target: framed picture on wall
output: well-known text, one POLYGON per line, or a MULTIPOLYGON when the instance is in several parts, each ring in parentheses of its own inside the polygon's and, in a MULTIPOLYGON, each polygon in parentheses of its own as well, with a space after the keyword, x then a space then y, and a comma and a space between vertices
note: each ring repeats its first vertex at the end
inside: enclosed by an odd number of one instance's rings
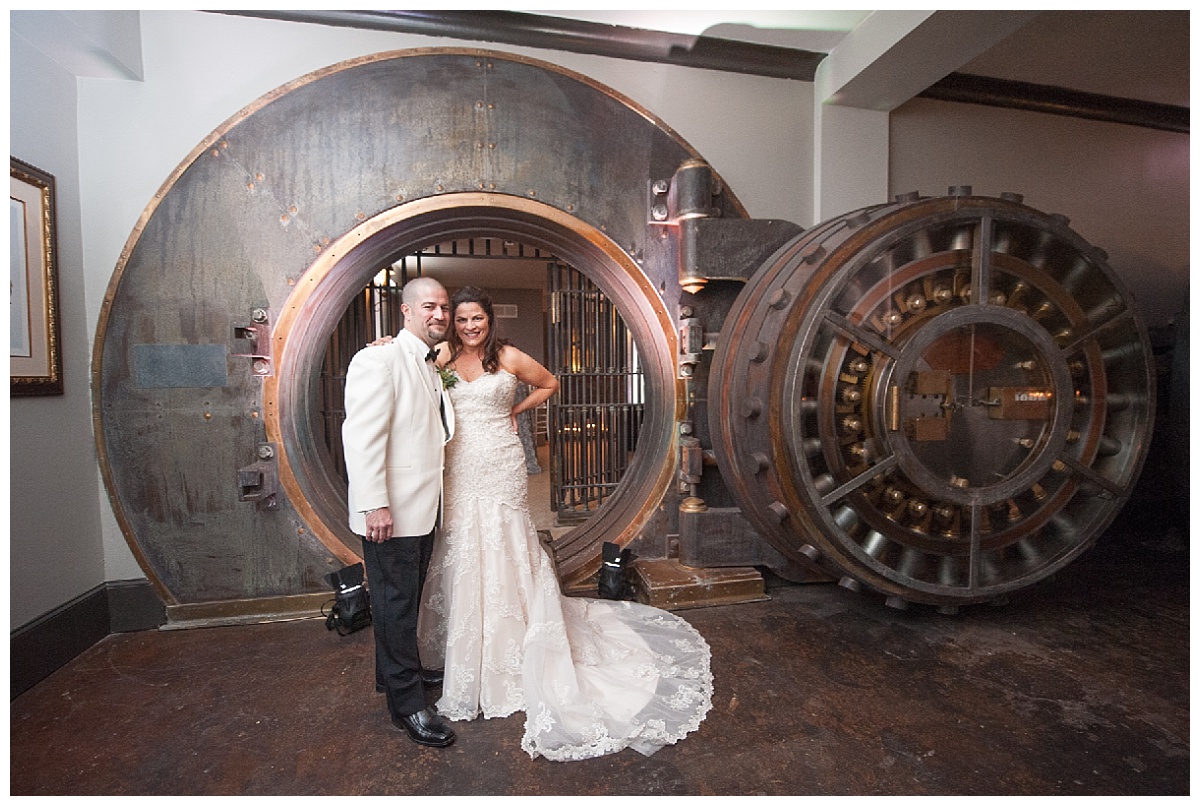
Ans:
POLYGON ((63 394, 56 255, 54 176, 10 156, 10 371, 12 396, 39 396, 63 394))

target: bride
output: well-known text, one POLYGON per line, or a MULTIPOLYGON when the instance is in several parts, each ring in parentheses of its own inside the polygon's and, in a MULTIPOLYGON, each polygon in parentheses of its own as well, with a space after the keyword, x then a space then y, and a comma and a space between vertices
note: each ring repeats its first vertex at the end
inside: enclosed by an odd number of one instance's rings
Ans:
POLYGON ((688 623, 673 614, 636 603, 563 597, 549 557, 541 546, 528 507, 524 451, 517 434, 516 416, 546 401, 559 388, 557 379, 534 359, 497 337, 491 299, 478 288, 466 287, 454 294, 449 342, 440 346, 439 364, 455 410, 456 434, 447 446, 442 537, 436 542, 419 613, 420 654, 425 668, 445 668, 443 692, 435 707, 440 715, 454 721, 502 717, 524 710, 526 718, 522 747, 531 756, 563 761, 596 757, 632 747, 646 756, 696 730, 711 706, 712 682, 709 645, 688 623), (514 407, 514 390, 520 381, 530 385, 532 392, 514 407))

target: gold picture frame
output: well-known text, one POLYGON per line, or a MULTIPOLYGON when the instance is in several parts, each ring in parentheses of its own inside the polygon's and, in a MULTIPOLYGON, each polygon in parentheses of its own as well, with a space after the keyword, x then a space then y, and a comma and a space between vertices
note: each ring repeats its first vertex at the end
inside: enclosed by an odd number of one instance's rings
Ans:
POLYGON ((54 176, 10 156, 10 362, 11 396, 37 396, 62 395, 64 391, 62 368, 58 296, 55 194, 54 176))

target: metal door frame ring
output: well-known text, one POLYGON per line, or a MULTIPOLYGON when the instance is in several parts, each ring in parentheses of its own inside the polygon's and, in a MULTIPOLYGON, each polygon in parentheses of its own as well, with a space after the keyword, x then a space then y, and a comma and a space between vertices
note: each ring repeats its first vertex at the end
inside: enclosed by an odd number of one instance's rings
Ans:
MULTIPOLYGON (((279 444, 279 481, 296 511, 322 543, 344 562, 359 562, 355 538, 344 523, 345 501, 335 492, 311 435, 312 426, 302 415, 310 378, 319 368, 318 356, 353 293, 377 270, 378 258, 445 238, 448 232, 509 233, 534 245, 544 246, 585 273, 611 296, 646 360, 647 414, 633 462, 610 501, 593 518, 562 538, 566 543, 598 544, 601 539, 626 545, 653 516, 675 473, 673 425, 682 404, 672 362, 666 358, 677 353, 676 335, 662 299, 648 277, 618 245, 594 227, 545 203, 502 194, 471 192, 425 198, 394 207, 368 219, 329 245, 301 276, 276 319, 272 337, 277 372, 263 381, 264 420, 269 440, 279 444)), ((559 561, 561 575, 577 577, 591 573, 589 552, 575 552, 568 562, 559 561)))

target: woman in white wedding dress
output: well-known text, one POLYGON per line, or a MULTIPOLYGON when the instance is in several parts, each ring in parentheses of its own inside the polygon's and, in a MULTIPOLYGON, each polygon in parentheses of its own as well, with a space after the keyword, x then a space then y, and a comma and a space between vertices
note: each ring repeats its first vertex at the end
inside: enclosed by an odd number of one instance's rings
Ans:
POLYGON ((491 301, 485 293, 469 286, 453 295, 450 343, 442 345, 439 359, 455 412, 456 432, 447 446, 443 531, 435 546, 420 610, 419 637, 423 666, 445 669, 442 697, 436 703, 437 712, 451 721, 508 716, 520 710, 527 714, 522 747, 531 756, 563 761, 597 757, 629 747, 647 755, 697 729, 711 706, 710 648, 694 628, 674 614, 632 602, 563 597, 550 559, 541 545, 527 505, 527 471, 514 417, 548 399, 559 387, 555 377, 531 357, 496 337, 491 301), (530 385, 532 392, 514 408, 514 390, 519 381, 530 385))

